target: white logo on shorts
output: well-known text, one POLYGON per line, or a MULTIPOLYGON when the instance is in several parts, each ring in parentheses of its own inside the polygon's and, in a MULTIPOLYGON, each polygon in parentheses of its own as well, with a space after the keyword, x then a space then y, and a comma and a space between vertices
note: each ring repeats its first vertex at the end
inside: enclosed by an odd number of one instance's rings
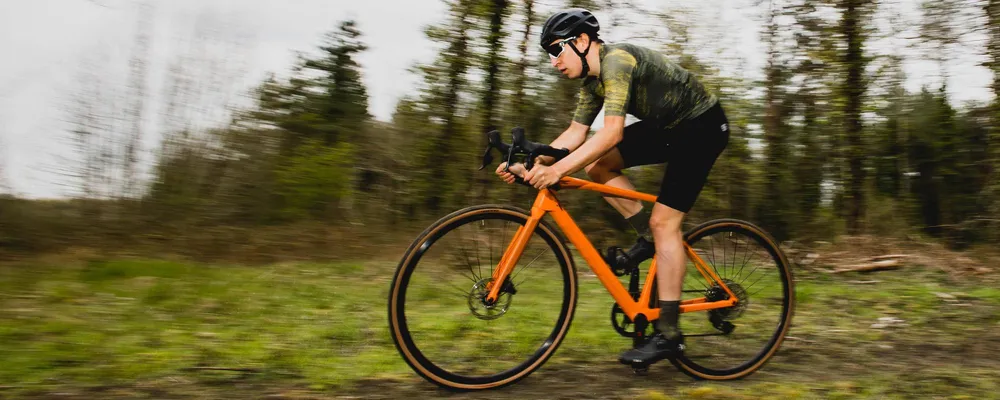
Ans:
POLYGON ((722 124, 721 127, 721 131, 726 132, 728 128, 727 124, 722 124))

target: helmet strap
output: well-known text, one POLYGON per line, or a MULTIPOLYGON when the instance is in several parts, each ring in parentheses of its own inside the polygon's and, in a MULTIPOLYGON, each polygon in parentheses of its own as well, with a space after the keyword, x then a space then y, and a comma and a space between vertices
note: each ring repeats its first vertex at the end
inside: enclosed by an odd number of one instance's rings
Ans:
POLYGON ((591 42, 589 42, 587 47, 582 53, 577 49, 572 41, 567 43, 574 52, 580 57, 582 65, 582 74, 581 78, 586 79, 589 73, 589 66, 586 57, 588 53, 591 46, 591 42))

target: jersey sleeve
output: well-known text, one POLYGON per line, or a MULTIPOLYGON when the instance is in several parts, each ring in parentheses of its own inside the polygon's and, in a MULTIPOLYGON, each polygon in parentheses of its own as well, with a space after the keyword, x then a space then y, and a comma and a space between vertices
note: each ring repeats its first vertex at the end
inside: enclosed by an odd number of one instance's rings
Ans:
POLYGON ((591 86, 597 81, 582 86, 579 92, 577 105, 573 120, 574 121, 590 127, 603 106, 604 100, 596 94, 591 86))
POLYGON ((601 74, 605 92, 604 100, 605 116, 626 116, 628 105, 632 95, 630 87, 637 64, 636 58, 627 51, 617 49, 607 55, 601 66, 602 70, 601 74))

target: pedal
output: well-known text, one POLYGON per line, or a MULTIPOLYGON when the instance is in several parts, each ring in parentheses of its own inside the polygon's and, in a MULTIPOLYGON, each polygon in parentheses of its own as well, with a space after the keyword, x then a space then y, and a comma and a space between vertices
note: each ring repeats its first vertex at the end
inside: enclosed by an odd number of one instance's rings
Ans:
POLYGON ((611 246, 606 249, 605 253, 602 257, 616 276, 623 276, 633 269, 629 262, 629 259, 625 251, 621 248, 617 246, 611 246))

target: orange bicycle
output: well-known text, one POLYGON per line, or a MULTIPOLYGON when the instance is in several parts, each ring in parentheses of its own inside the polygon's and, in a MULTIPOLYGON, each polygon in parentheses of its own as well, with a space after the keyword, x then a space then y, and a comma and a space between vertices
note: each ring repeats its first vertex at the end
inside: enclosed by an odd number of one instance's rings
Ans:
MULTIPOLYGON (((578 298, 578 276, 568 244, 574 246, 616 303, 611 308, 611 323, 617 332, 639 344, 650 335, 659 313, 656 303, 656 262, 653 258, 641 287, 639 266, 612 267, 613 253, 602 257, 562 206, 556 194, 558 190, 579 189, 654 203, 655 196, 564 176, 557 186, 540 190, 530 211, 504 205, 481 205, 462 209, 440 219, 420 234, 403 255, 390 288, 388 310, 391 335, 402 357, 419 375, 440 386, 460 390, 489 389, 511 384, 535 371, 551 357, 568 332, 578 298), (561 232, 542 219, 549 214, 561 232), (618 277, 628 276, 628 288, 618 277)), ((680 326, 685 330, 685 352, 670 360, 677 368, 696 379, 724 380, 741 378, 757 370, 776 352, 790 326, 794 301, 793 279, 786 257, 768 234, 751 223, 730 219, 707 221, 684 234, 688 262, 682 294, 680 326)), ((510 145, 501 142, 498 132, 491 132, 482 166, 492 163, 491 148, 504 152, 509 166, 520 157, 529 170, 537 155, 563 157, 569 152, 525 140, 523 130, 517 128, 510 145)), ((632 365, 637 374, 645 372, 649 365, 632 365)))

